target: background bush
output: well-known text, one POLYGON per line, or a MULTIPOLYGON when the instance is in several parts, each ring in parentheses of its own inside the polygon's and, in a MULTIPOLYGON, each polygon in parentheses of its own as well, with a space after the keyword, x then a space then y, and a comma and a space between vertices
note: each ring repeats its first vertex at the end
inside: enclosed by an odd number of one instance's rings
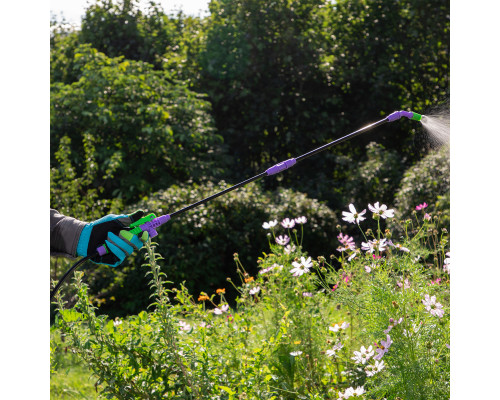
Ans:
MULTIPOLYGON (((236 298, 232 286, 226 281, 226 277, 237 278, 233 253, 238 252, 240 260, 251 275, 257 272, 257 257, 262 256, 261 249, 267 247, 266 231, 262 228, 262 222, 289 217, 308 216, 308 234, 303 244, 313 256, 320 255, 324 250, 333 251, 336 247, 336 227, 338 220, 334 212, 326 206, 302 193, 287 189, 278 189, 272 192, 263 191, 258 184, 252 183, 174 218, 159 229, 158 248, 165 259, 164 263, 169 279, 176 282, 186 281, 185 285, 195 294, 212 291, 225 286, 229 300, 236 298)), ((144 271, 140 268, 142 255, 136 253, 119 268, 113 269, 102 267, 97 268, 90 274, 91 290, 101 304, 101 310, 112 315, 136 313, 148 306, 149 296, 144 271)), ((130 210, 142 209, 160 215, 170 213, 230 186, 224 182, 215 183, 207 182, 202 185, 195 184, 174 186, 154 194, 133 206, 130 210)), ((286 235, 288 231, 277 225, 276 231, 286 235)), ((296 225, 300 234, 300 225, 296 225)))
POLYGON ((416 205, 426 203, 430 206, 424 211, 434 215, 438 212, 442 212, 442 221, 449 231, 450 225, 449 215, 450 203, 450 162, 449 147, 445 146, 440 149, 433 151, 405 172, 399 189, 395 195, 395 206, 397 210, 399 218, 403 220, 409 218, 414 210, 416 205))

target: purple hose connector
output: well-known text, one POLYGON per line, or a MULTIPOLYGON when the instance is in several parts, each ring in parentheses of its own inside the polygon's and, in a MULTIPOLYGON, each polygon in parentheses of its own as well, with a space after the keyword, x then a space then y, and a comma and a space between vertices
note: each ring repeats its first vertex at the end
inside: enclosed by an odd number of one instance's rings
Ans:
POLYGON ((395 111, 387 117, 388 121, 391 122, 399 119, 404 116, 410 119, 414 118, 413 117, 413 112, 403 111, 395 111))
POLYGON ((296 158, 292 158, 285 161, 279 163, 267 169, 266 172, 268 176, 278 173, 282 171, 291 167, 296 164, 296 158))

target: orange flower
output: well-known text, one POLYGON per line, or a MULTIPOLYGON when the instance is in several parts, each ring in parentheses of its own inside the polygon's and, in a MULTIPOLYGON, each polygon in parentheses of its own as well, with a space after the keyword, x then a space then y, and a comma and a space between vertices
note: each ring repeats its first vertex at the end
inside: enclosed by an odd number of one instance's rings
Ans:
POLYGON ((245 278, 245 283, 249 283, 255 280, 254 279, 253 277, 252 277, 248 277, 250 278, 245 278))
POLYGON ((223 289, 217 289, 216 292, 218 294, 225 294, 225 288, 221 288, 223 289))
POLYGON ((199 296, 198 301, 204 301, 209 300, 209 297, 207 295, 203 294, 199 296))

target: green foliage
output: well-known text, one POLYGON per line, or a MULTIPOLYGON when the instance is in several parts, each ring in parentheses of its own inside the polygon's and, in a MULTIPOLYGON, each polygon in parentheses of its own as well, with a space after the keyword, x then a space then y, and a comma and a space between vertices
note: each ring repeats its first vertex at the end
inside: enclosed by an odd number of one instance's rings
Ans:
POLYGON ((439 213, 444 222, 445 226, 449 231, 450 223, 449 217, 450 197, 450 159, 448 146, 444 146, 430 153, 420 161, 406 171, 403 178, 399 189, 395 195, 395 206, 399 213, 401 219, 408 219, 417 205, 426 203, 430 206, 424 211, 434 216, 439 213))
MULTIPOLYGON (((312 254, 318 254, 325 248, 330 248, 334 246, 332 230, 337 223, 337 217, 328 207, 302 193, 286 189, 279 189, 273 192, 265 192, 254 182, 173 218, 160 229, 159 251, 164 255, 169 277, 176 282, 186 281, 187 288, 194 292, 212 290, 225 282, 227 277, 235 279, 235 273, 232 267, 234 253, 238 251, 240 260, 247 264, 253 265, 267 242, 262 223, 277 218, 294 218, 307 214, 311 231, 304 243, 310 250, 312 254)), ((101 308, 104 312, 122 316, 145 309, 148 303, 148 295, 142 272, 138 267, 140 263, 140 255, 130 257, 119 269, 100 268, 94 271, 93 276, 89 277, 93 294, 100 299, 107 299, 101 308)), ((142 209, 160 215, 171 213, 193 203, 229 187, 224 181, 217 184, 207 182, 202 185, 195 184, 174 186, 154 194, 147 199, 136 204, 130 210, 142 209)), ((229 291, 227 296, 234 300, 235 292, 229 291)), ((293 233, 283 230, 285 234, 292 235, 293 233)), ((256 269, 252 268, 249 272, 254 273, 256 269)))
MULTIPOLYGON (((235 305, 228 305, 225 287, 193 297, 183 285, 171 289, 160 265, 161 259, 154 244, 146 244, 147 275, 153 299, 152 310, 120 320, 97 316, 80 272, 74 277, 79 299, 73 309, 67 309, 59 296, 57 327, 65 339, 68 349, 78 354, 98 378, 100 394, 112 399, 148 398, 193 399, 240 399, 287 400, 298 399, 331 400, 339 398, 341 393, 358 388, 367 394, 362 398, 420 400, 439 400, 449 397, 450 351, 449 277, 439 265, 426 266, 418 262, 413 254, 424 251, 421 239, 428 235, 428 221, 423 220, 419 236, 406 238, 401 242, 374 253, 381 258, 373 258, 371 253, 353 249, 341 252, 337 259, 342 269, 336 270, 322 256, 312 261, 301 247, 302 233, 293 239, 294 250, 288 251, 282 246, 270 242, 270 250, 259 259, 259 272, 252 277, 238 257, 234 257, 240 282, 231 282, 239 294, 235 305), (299 266, 303 267, 303 275, 290 273, 299 266), (365 348, 364 363, 359 357, 365 348), (375 361, 382 363, 377 371, 375 361)), ((382 239, 384 234, 378 229, 370 239, 382 239)))
POLYGON ((145 63, 125 60, 121 57, 110 58, 85 44, 77 48, 74 58, 75 67, 79 70, 78 81, 71 84, 55 83, 51 85, 51 138, 52 156, 59 141, 64 135, 71 138, 74 165, 81 169, 84 162, 82 137, 89 134, 93 137, 96 162, 104 168, 120 159, 119 167, 115 169, 113 180, 104 181, 98 177, 93 183, 97 186, 104 186, 104 196, 123 198, 127 201, 149 193, 153 190, 190 178, 198 179, 202 176, 211 176, 212 148, 220 139, 213 131, 209 103, 200 96, 189 90, 183 85, 170 82, 162 73, 153 70, 151 66, 145 63))
MULTIPOLYGON (((319 67, 322 51, 322 40, 321 27, 325 23, 321 10, 322 0, 297 1, 281 0, 270 2, 261 0, 232 1, 231 0, 211 1, 206 44, 200 53, 201 77, 199 89, 208 94, 213 106, 213 114, 219 131, 223 137, 232 157, 231 163, 238 163, 239 169, 232 171, 231 179, 239 179, 252 174, 315 145, 324 143, 326 139, 331 137, 331 130, 334 125, 331 110, 338 102, 319 67)), ((303 174, 299 171, 292 175, 287 175, 282 179, 298 181, 303 174)), ((272 181, 265 184, 273 185, 272 181)))
POLYGON ((137 0, 122 0, 118 1, 108 0, 99 0, 94 4, 90 5, 82 19, 81 31, 79 35, 80 43, 88 43, 94 48, 110 57, 116 57, 123 56, 127 59, 144 61, 160 67, 165 49, 174 42, 176 37, 174 22, 165 15, 159 5, 151 1, 144 13, 139 9, 137 0))
POLYGON ((345 190, 343 198, 345 204, 357 202, 369 204, 374 199, 384 204, 392 204, 393 200, 394 194, 398 187, 403 174, 403 164, 401 158, 397 151, 385 149, 383 145, 371 141, 366 148, 366 160, 357 163, 350 160, 349 165, 350 169, 343 188, 345 190))

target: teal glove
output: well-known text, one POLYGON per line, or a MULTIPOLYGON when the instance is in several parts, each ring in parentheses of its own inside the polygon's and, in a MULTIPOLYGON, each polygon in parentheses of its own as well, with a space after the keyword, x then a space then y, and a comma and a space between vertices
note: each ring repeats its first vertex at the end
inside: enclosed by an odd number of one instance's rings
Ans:
POLYGON ((134 250, 139 250, 149 238, 148 232, 144 232, 139 236, 133 234, 126 229, 131 224, 139 220, 145 214, 141 209, 129 215, 117 215, 111 214, 92 222, 88 223, 81 232, 77 247, 77 256, 88 256, 97 253, 97 248, 105 244, 108 251, 106 255, 93 257, 91 260, 98 264, 104 264, 113 267, 120 265, 126 257, 133 253, 134 250))

